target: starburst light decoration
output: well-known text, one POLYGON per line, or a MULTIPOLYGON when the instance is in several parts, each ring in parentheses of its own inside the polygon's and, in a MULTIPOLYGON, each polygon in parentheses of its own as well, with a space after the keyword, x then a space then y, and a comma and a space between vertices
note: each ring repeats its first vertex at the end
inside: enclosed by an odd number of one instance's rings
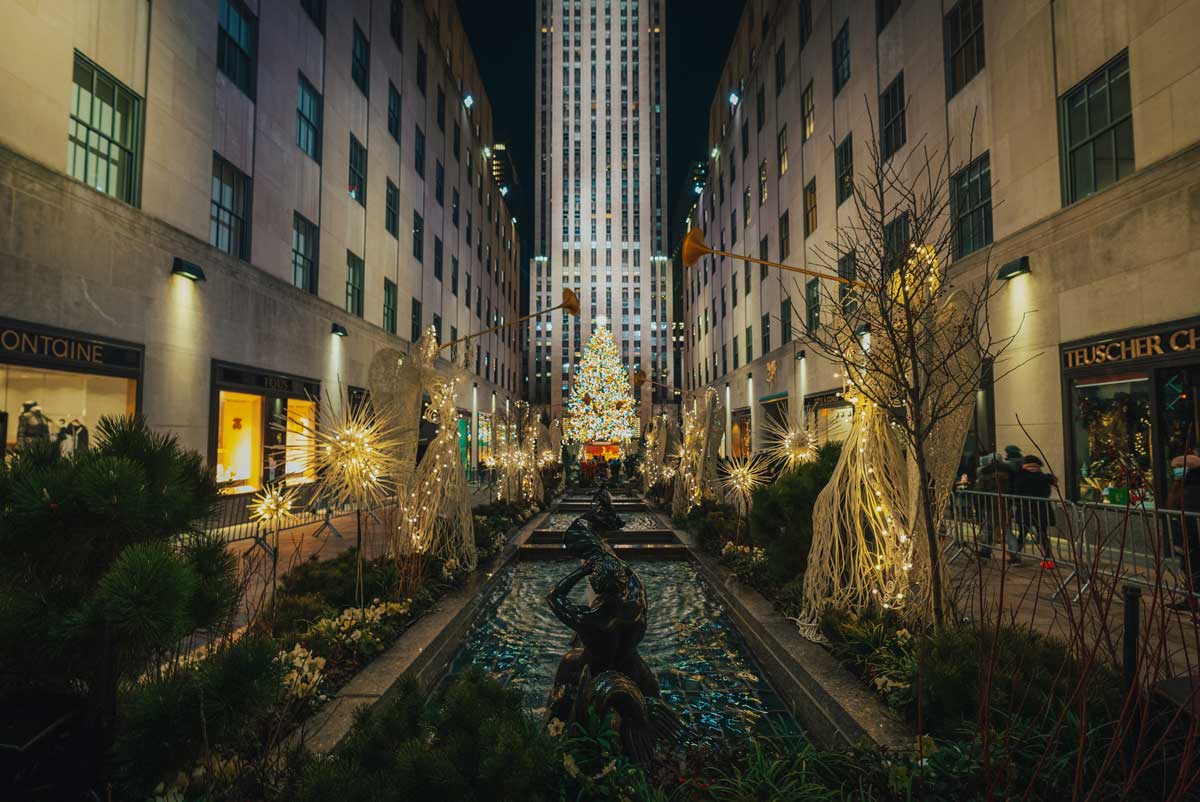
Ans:
POLYGON ((817 443, 815 436, 808 430, 769 416, 763 426, 766 443, 765 455, 783 470, 791 470, 804 463, 813 461, 816 457, 817 443))
POLYGON ((289 487, 277 482, 266 486, 259 493, 254 496, 250 506, 251 520, 262 522, 273 528, 294 517, 292 510, 297 500, 297 491, 295 487, 289 487))
POLYGON ((568 442, 621 442, 633 436, 636 430, 635 422, 636 412, 630 389, 630 382, 627 368, 621 361, 612 333, 606 326, 597 326, 588 339, 584 353, 578 364, 571 391, 567 401, 567 415, 564 424, 564 436, 568 442))
POLYGON ((770 477, 770 461, 757 453, 748 457, 734 458, 727 461, 720 470, 719 485, 724 494, 725 500, 734 507, 740 517, 744 517, 750 510, 754 491, 766 485, 770 477))

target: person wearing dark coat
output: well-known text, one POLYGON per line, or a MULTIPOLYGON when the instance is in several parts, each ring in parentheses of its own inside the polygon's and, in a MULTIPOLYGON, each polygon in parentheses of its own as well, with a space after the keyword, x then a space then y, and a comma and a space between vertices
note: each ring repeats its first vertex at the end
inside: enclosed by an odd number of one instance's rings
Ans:
MULTIPOLYGON (((1003 459, 1001 454, 984 454, 980 459, 974 490, 982 494, 976 498, 978 519, 980 524, 979 545, 979 557, 990 558, 992 544, 998 537, 1002 545, 1010 525, 1006 496, 1010 494, 1010 485, 1012 469, 1003 459)), ((1014 554, 1009 561, 1017 562, 1014 554)))
POLYGON ((1200 592, 1200 457, 1193 453, 1176 457, 1172 462, 1172 482, 1164 509, 1186 514, 1180 515, 1167 514, 1174 544, 1190 592, 1184 601, 1169 606, 1175 609, 1198 610, 1197 596, 1200 592))
POLYGON ((1053 568, 1053 559, 1048 529, 1056 524, 1052 503, 1048 502, 1057 483, 1056 477, 1043 471, 1042 460, 1033 454, 1023 457, 1021 469, 1013 474, 1010 488, 1013 496, 1014 514, 1018 531, 1016 550, 1018 554, 1022 553, 1027 535, 1036 533, 1042 550, 1042 565, 1046 568, 1053 568))

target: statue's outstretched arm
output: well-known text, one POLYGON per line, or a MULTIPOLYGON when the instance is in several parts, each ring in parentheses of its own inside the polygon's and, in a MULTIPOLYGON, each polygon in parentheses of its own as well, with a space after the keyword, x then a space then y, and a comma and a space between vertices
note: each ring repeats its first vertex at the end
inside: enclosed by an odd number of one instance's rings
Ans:
POLYGON ((557 583, 547 596, 547 601, 551 609, 559 620, 572 629, 576 629, 579 624, 590 610, 588 606, 574 603, 569 600, 569 595, 575 585, 589 574, 592 567, 587 563, 581 565, 557 583))

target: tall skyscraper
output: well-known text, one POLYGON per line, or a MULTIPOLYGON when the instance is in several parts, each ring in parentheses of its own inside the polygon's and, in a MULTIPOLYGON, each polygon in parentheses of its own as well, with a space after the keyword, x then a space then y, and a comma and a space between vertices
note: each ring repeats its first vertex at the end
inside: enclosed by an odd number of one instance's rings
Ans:
MULTIPOLYGON (((578 319, 555 313, 534 323, 529 354, 529 399, 560 415, 571 384, 575 365, 594 326, 609 325, 631 377, 641 368, 653 382, 669 385, 671 341, 668 324, 669 264, 667 254, 664 0, 538 0, 536 165, 534 254, 530 272, 531 312, 558 305, 564 286, 577 292, 583 311, 578 319)), ((672 391, 646 383, 639 396, 641 420, 647 420, 654 405, 674 400, 672 391)))

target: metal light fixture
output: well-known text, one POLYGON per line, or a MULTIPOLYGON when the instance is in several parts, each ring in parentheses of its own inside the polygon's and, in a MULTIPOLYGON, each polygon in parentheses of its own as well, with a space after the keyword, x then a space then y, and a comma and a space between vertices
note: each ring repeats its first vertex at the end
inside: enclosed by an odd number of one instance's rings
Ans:
POLYGON ((348 336, 348 330, 341 324, 334 322, 331 326, 331 334, 341 337, 345 337, 348 336))
POLYGON ((1031 273, 1031 270, 1028 256, 1022 256, 1017 259, 1005 263, 1000 269, 997 275, 998 280, 1008 281, 1020 275, 1031 273))
POLYGON ((200 266, 175 256, 171 273, 197 282, 206 281, 206 277, 200 266))
POLYGON ((801 349, 796 353, 795 358, 797 360, 802 360, 806 359, 806 349, 801 349))
POLYGON ((492 151, 490 147, 485 146, 482 151, 485 159, 490 159, 492 155, 492 151))

